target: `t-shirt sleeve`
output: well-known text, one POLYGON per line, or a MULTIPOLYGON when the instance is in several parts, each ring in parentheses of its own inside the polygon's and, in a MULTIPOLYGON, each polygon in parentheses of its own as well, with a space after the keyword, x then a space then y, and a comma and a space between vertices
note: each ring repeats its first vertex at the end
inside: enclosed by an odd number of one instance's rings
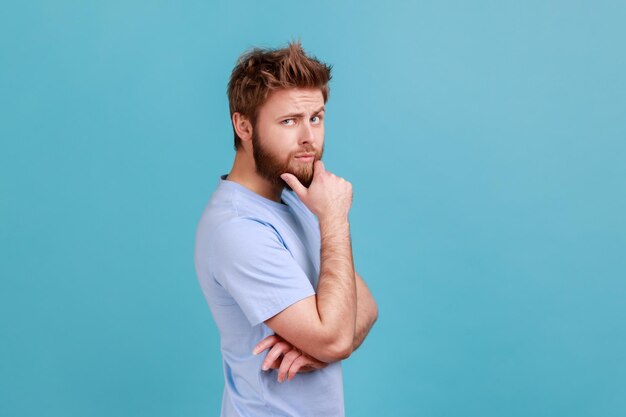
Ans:
POLYGON ((251 325, 254 326, 272 317, 294 303, 314 294, 314 289, 305 273, 285 246, 278 232, 270 225, 248 218, 237 218, 219 226, 215 232, 211 252, 209 256, 214 276, 217 281, 234 299, 243 311, 251 325))

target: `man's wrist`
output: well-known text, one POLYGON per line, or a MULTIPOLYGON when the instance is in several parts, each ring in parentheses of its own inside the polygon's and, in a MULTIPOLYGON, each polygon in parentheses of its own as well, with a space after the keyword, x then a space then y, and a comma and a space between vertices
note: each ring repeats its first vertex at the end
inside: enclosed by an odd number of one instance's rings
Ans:
POLYGON ((321 229, 333 230, 338 229, 338 230, 345 229, 349 230, 350 225, 348 216, 334 215, 327 215, 329 216, 318 217, 318 222, 321 229))
POLYGON ((351 239, 350 226, 347 219, 342 220, 336 219, 324 221, 319 223, 320 234, 322 247, 329 244, 333 246, 329 247, 338 248, 334 245, 351 245, 351 239))

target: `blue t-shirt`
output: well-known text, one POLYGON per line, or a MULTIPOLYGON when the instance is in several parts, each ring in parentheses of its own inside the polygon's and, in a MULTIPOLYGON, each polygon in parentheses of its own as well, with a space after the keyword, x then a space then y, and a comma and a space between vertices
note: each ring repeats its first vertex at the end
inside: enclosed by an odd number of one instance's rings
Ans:
POLYGON ((220 333, 225 385, 222 400, 221 416, 248 416, 252 417, 303 416, 327 417, 344 416, 344 402, 341 361, 330 364, 325 368, 308 373, 298 373, 292 381, 277 382, 277 370, 261 371, 261 365, 267 351, 253 356, 252 351, 256 344, 274 332, 264 322, 294 303, 315 294, 320 268, 320 233, 316 216, 303 204, 292 190, 285 188, 282 193, 282 204, 259 195, 222 175, 199 221, 195 243, 195 266, 199 282, 220 333))

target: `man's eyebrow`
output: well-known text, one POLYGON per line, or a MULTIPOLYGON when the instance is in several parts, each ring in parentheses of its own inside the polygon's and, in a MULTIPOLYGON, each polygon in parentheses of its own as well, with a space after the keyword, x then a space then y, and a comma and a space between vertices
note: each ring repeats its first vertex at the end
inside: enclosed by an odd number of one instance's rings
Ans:
MULTIPOLYGON (((304 117, 304 113, 291 113, 279 117, 278 119, 289 118, 293 118, 304 117)), ((322 112, 323 111, 325 111, 325 106, 323 106, 321 107, 312 114, 316 115, 322 112)))

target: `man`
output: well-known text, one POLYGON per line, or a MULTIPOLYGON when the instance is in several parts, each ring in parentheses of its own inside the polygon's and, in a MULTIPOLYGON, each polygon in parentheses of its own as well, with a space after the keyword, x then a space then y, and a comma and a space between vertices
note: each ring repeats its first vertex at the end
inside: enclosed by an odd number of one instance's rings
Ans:
POLYGON ((302 416, 331 417, 344 415, 343 385, 341 364, 361 343, 377 318, 377 307, 368 288, 354 269, 348 215, 352 200, 352 184, 327 171, 322 161, 324 138, 324 121, 331 67, 307 56, 298 42, 276 50, 254 49, 240 57, 229 81, 228 94, 235 141, 236 156, 230 174, 221 176, 200 220, 196 234, 195 263, 199 281, 220 333, 225 383, 221 416, 302 416))

